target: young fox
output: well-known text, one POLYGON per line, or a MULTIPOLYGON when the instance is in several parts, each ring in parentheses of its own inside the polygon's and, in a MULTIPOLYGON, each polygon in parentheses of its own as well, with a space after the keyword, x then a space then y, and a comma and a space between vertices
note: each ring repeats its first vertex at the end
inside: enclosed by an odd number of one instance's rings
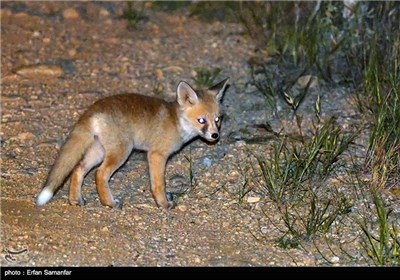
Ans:
POLYGON ((110 191, 108 182, 113 173, 125 162, 133 149, 147 151, 151 182, 151 191, 157 205, 167 209, 173 208, 173 202, 167 200, 165 192, 165 168, 169 156, 180 149, 182 145, 195 137, 200 136, 211 142, 216 141, 219 137, 219 128, 221 120, 219 105, 223 95, 228 85, 228 78, 206 90, 195 91, 187 82, 180 82, 177 88, 177 98, 175 102, 170 103, 161 99, 134 94, 119 95, 107 97, 96 102, 84 113, 76 124, 63 147, 50 172, 46 182, 37 199, 37 207, 48 203, 56 191, 72 171, 69 194, 69 202, 73 205, 85 205, 81 193, 81 189, 84 177, 94 167, 100 164, 95 176, 97 189, 101 203, 106 206, 112 207, 121 207, 121 203, 118 199, 114 199, 110 191))

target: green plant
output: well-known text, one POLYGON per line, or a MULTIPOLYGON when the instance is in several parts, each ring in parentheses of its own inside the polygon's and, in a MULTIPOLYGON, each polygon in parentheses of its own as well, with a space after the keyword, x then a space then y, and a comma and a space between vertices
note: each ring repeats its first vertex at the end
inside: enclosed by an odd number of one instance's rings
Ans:
POLYGON ((240 9, 241 3, 237 1, 153 1, 149 6, 156 10, 168 12, 176 12, 183 11, 189 14, 190 17, 194 17, 206 22, 215 21, 217 20, 222 21, 229 21, 231 22, 236 20, 236 15, 240 9))
POLYGON ((192 5, 192 1, 153 1, 155 2, 151 2, 151 7, 156 10, 164 11, 169 12, 174 12, 181 9, 186 8, 192 5))
POLYGON ((193 171, 193 167, 192 152, 191 147, 189 147, 189 155, 186 155, 184 156, 187 161, 188 161, 189 165, 189 174, 190 186, 189 190, 191 191, 194 190, 197 184, 196 181, 193 171))
POLYGON ((372 196, 372 200, 376 210, 376 215, 378 226, 377 234, 373 228, 375 223, 372 222, 372 226, 368 226, 368 223, 365 218, 358 223, 364 234, 364 237, 362 241, 362 245, 368 257, 372 260, 375 265, 382 266, 400 266, 400 240, 398 224, 394 221, 390 222, 390 216, 392 211, 385 206, 382 198, 375 188, 371 188, 370 192, 372 196))
POLYGON ((128 28, 132 29, 136 29, 138 27, 138 23, 143 20, 147 19, 143 12, 143 5, 141 9, 142 10, 137 10, 134 6, 134 2, 132 1, 126 1, 126 8, 123 12, 122 16, 120 17, 126 20, 128 24, 128 28))
POLYGON ((286 72, 290 68, 295 67, 299 69, 298 73, 311 72, 317 73, 325 80, 332 81, 335 75, 346 76, 342 68, 337 67, 345 62, 345 58, 343 50, 348 47, 350 35, 344 21, 340 20, 344 6, 343 2, 326 1, 322 2, 289 2, 285 3, 277 2, 251 2, 246 4, 243 8, 239 18, 251 37, 258 43, 259 47, 271 54, 275 54, 276 59, 272 63, 277 63, 282 70, 282 72, 286 72))
POLYGON ((276 108, 277 97, 281 95, 279 90, 280 84, 276 81, 280 81, 279 80, 278 74, 268 68, 267 65, 259 65, 255 66, 253 65, 250 72, 254 86, 256 87, 258 91, 262 93, 265 98, 268 105, 271 109, 272 108, 275 112, 276 108), (262 75, 262 79, 258 79, 257 76, 259 76, 262 75))
MULTIPOLYGON (((383 34, 376 35, 369 40, 369 49, 363 51, 368 52, 365 56, 363 85, 362 89, 365 95, 363 105, 366 111, 369 111, 372 115, 374 125, 370 137, 366 161, 366 165, 370 167, 373 179, 380 182, 379 188, 390 187, 399 183, 400 179, 398 176, 400 169, 399 161, 400 139, 400 126, 395 124, 400 124, 400 52, 398 46, 400 46, 400 30, 393 31, 381 26, 380 28, 383 34), (385 48, 383 51, 381 43, 383 39, 390 41, 385 44, 385 48), (385 39, 380 37, 385 35, 385 39)), ((397 19, 397 24, 400 28, 400 20, 397 19)))
POLYGON ((153 85, 153 89, 152 91, 154 95, 158 96, 162 94, 165 90, 165 86, 161 83, 157 81, 155 81, 153 85))
POLYGON ((284 228, 277 224, 284 235, 276 242, 285 249, 326 231, 341 217, 350 213, 354 201, 372 201, 376 209, 376 223, 368 219, 369 212, 361 213, 363 221, 358 224, 364 235, 363 246, 368 257, 376 265, 399 265, 399 233, 398 222, 389 208, 383 202, 379 190, 397 188, 400 183, 400 88, 400 4, 396 2, 357 2, 345 8, 345 3, 332 1, 304 2, 258 2, 243 2, 240 19, 247 32, 255 41, 260 52, 268 54, 268 59, 252 60, 250 71, 253 85, 265 96, 268 106, 273 108, 275 115, 297 125, 300 136, 299 142, 293 137, 279 133, 280 141, 275 145, 269 158, 257 155, 260 172, 261 182, 258 186, 276 206, 284 228), (310 80, 305 87, 295 89, 296 82, 304 75, 317 76, 324 92, 327 88, 343 87, 349 94, 354 93, 361 113, 357 123, 367 124, 366 128, 370 129, 369 143, 357 148, 357 161, 350 164, 341 160, 352 142, 365 143, 363 137, 358 137, 365 127, 354 130, 352 134, 342 132, 334 118, 322 117, 319 96, 315 104, 315 115, 318 121, 311 127, 304 127, 303 120, 311 116, 298 113, 306 97, 312 94, 310 80), (356 192, 343 194, 329 184, 329 178, 354 176, 358 178, 356 192), (281 104, 289 108, 282 111, 281 104), (350 13, 344 17, 344 9, 350 13), (366 178, 372 179, 365 185, 366 178), (279 104, 281 115, 277 113, 279 104), (288 110, 293 118, 288 118, 288 110))
POLYGON ((220 74, 222 69, 218 68, 214 68, 213 70, 203 69, 205 68, 197 68, 195 69, 196 73, 195 77, 193 78, 196 85, 196 86, 201 87, 210 87, 215 84, 216 80, 220 74))
POLYGON ((300 245, 299 241, 292 237, 285 235, 280 237, 276 240, 276 244, 281 248, 285 249, 289 249, 298 248, 300 245))
POLYGON ((192 3, 189 7, 190 15, 204 21, 208 22, 217 20, 222 21, 227 21, 231 22, 236 21, 236 16, 240 8, 241 3, 237 1, 197 1, 192 3))
POLYGON ((260 186, 267 196, 275 203, 288 232, 292 236, 299 238, 311 238, 319 232, 327 232, 336 218, 348 212, 352 204, 344 196, 333 188, 326 185, 326 181, 336 168, 338 159, 354 139, 354 135, 343 135, 339 128, 335 125, 333 117, 324 124, 316 127, 316 131, 312 138, 300 143, 291 143, 284 139, 277 145, 273 145, 273 152, 269 162, 256 155, 263 181, 260 186))
POLYGON ((245 196, 253 190, 253 186, 254 185, 250 184, 251 180, 249 177, 249 175, 250 165, 245 165, 243 169, 241 166, 241 164, 237 164, 237 167, 242 177, 241 183, 239 183, 238 190, 236 194, 235 195, 238 199, 238 204, 240 204, 242 203, 245 196))

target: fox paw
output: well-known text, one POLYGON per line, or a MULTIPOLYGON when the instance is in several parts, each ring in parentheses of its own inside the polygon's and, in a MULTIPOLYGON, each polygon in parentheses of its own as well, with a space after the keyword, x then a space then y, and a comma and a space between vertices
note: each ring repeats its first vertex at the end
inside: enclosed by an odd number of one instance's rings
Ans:
POLYGON ((114 204, 113 208, 122 209, 123 203, 120 199, 114 199, 115 206, 114 204))
POLYGON ((165 208, 169 210, 172 209, 176 207, 176 203, 173 201, 173 197, 172 193, 166 192, 166 196, 168 203, 168 204, 165 208))
POLYGON ((69 204, 75 206, 82 206, 86 205, 86 201, 81 197, 82 198, 74 199, 69 199, 69 204))
POLYGON ((168 202, 173 202, 173 197, 172 193, 168 192, 166 192, 166 197, 168 202))
POLYGON ((109 208, 113 208, 122 209, 122 205, 123 205, 122 201, 118 199, 113 199, 112 203, 104 202, 101 201, 102 205, 103 205, 109 208))
POLYGON ((161 208, 169 210, 174 208, 176 205, 177 204, 173 201, 169 201, 167 200, 160 203, 156 201, 157 206, 161 208))
POLYGON ((168 201, 168 206, 165 208, 168 210, 174 209, 176 207, 176 203, 173 201, 168 201))

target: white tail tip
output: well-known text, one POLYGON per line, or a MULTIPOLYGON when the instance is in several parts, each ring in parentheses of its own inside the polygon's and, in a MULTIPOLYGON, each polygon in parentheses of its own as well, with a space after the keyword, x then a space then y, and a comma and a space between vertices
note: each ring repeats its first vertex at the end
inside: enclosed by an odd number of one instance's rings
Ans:
POLYGON ((53 193, 47 189, 46 188, 42 190, 37 199, 36 206, 42 206, 50 201, 50 200, 53 196, 53 193))

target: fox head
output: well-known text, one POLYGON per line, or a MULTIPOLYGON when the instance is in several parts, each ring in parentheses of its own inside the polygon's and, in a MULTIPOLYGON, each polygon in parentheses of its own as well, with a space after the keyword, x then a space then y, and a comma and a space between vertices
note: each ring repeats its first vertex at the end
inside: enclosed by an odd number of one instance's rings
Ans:
POLYGON ((179 105, 181 113, 180 120, 180 125, 184 132, 184 138, 188 139, 199 135, 208 141, 213 142, 219 139, 219 129, 221 122, 220 102, 221 102, 224 93, 228 86, 228 82, 229 78, 228 78, 207 89, 199 90, 195 91, 188 83, 181 81, 177 88, 177 101, 179 105))

